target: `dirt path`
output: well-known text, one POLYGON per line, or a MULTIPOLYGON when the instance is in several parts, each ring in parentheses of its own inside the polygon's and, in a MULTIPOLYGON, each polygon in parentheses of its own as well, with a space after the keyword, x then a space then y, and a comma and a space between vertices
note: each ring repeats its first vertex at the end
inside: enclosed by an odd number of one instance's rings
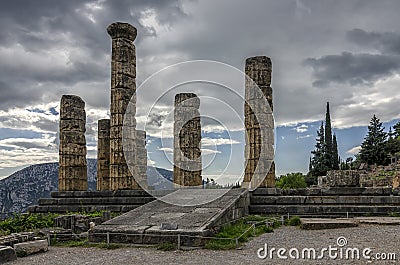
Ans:
MULTIPOLYGON (((195 265, 199 264, 209 265, 216 264, 220 265, 231 264, 322 264, 366 264, 372 262, 365 260, 361 256, 360 260, 331 259, 315 260, 297 260, 290 258, 286 260, 279 259, 275 251, 272 259, 261 259, 257 257, 257 250, 268 243, 268 249, 275 248, 284 248, 288 250, 295 247, 300 251, 304 248, 313 248, 320 250, 325 247, 338 247, 337 242, 338 237, 346 237, 347 245, 343 247, 344 251, 348 248, 357 248, 361 251, 365 248, 371 248, 371 257, 377 253, 396 253, 396 259, 400 262, 400 226, 388 226, 364 225, 359 227, 329 230, 307 231, 292 227, 284 227, 277 229, 272 233, 263 235, 246 244, 241 250, 219 251, 204 250, 178 251, 159 251, 153 248, 124 248, 112 250, 93 248, 71 248, 51 247, 47 253, 40 254, 18 259, 17 261, 8 263, 10 265, 24 265, 28 264, 51 265, 92 264, 98 265, 105 264, 138 264, 142 265, 159 264, 191 264, 195 265)), ((374 264, 394 264, 396 261, 375 261, 374 264)), ((326 252, 325 258, 329 256, 326 252)))

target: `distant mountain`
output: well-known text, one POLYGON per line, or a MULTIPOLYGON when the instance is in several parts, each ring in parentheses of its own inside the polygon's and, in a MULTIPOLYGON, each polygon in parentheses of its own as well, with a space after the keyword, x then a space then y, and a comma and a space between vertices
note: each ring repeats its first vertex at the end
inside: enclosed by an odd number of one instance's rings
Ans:
MULTIPOLYGON (((38 198, 49 198, 52 191, 58 191, 58 163, 54 163, 46 163, 29 166, 14 173, 8 177, 0 180, 0 218, 15 213, 25 212, 28 207, 37 203, 38 198)), ((172 172, 168 170, 154 167, 147 167, 148 185, 154 187, 154 189, 167 189, 172 188, 171 182, 172 180, 172 172)), ((97 159, 87 159, 88 175, 88 190, 96 190, 97 168, 97 159)))

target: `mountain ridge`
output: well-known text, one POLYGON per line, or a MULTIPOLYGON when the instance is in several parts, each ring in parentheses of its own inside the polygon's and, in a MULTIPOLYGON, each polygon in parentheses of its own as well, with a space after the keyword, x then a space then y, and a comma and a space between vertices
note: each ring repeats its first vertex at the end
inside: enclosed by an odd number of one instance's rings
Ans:
MULTIPOLYGON (((26 211, 29 206, 36 204, 39 198, 50 198, 50 192, 58 190, 58 162, 49 162, 51 163, 46 163, 31 165, 20 170, 3 179, 0 179, 0 218, 12 215, 14 213, 22 213, 26 211)), ((147 166, 148 184, 156 189, 167 189, 172 187, 172 171, 160 168, 147 166)), ((97 172, 97 159, 87 159, 88 177, 88 190, 96 190, 97 172)))

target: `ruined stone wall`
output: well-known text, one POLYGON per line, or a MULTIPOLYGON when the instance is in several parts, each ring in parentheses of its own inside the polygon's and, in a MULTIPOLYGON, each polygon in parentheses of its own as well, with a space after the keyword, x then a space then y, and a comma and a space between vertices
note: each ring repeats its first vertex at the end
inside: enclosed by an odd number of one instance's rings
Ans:
POLYGON ((110 25, 106 30, 112 39, 111 85, 110 132, 110 190, 129 189, 140 188, 133 178, 132 174, 129 169, 125 157, 126 153, 134 163, 135 151, 135 132, 136 122, 135 117, 136 105, 136 85, 135 81, 136 75, 136 58, 135 47, 133 43, 137 34, 136 28, 127 23, 116 22, 110 25), (124 132, 125 136, 125 142, 123 143, 123 134, 124 118, 129 102, 133 104, 134 108, 129 108, 125 122, 124 132))
POLYGON ((73 95, 63 95, 61 99, 60 110, 60 119, 59 128, 60 134, 59 157, 59 191, 84 191, 88 189, 87 178, 87 168, 86 155, 87 151, 86 147, 85 130, 86 119, 85 106, 85 102, 80 97, 73 95))
POLYGON ((360 185, 360 172, 356 170, 331 170, 327 172, 326 179, 326 185, 329 187, 359 187, 360 185))
POLYGON ((202 182, 201 169, 202 169, 201 158, 201 129, 199 108, 200 106, 200 101, 196 94, 192 93, 180 93, 175 96, 174 123, 174 183, 178 186, 201 186, 202 182))
POLYGON ((110 177, 109 179, 110 171, 110 119, 102 119, 98 121, 98 128, 97 161, 97 190, 110 190, 110 177))
POLYGON ((255 183, 265 187, 275 187, 275 164, 273 160, 274 154, 274 126, 272 113, 273 109, 273 104, 271 83, 272 65, 271 59, 263 55, 246 59, 245 72, 247 76, 245 86, 245 122, 246 134, 245 157, 245 170, 244 183, 250 183, 253 177, 256 178, 255 183), (269 107, 264 104, 265 100, 269 103, 269 107), (261 156, 261 150, 264 146, 263 155, 261 156))

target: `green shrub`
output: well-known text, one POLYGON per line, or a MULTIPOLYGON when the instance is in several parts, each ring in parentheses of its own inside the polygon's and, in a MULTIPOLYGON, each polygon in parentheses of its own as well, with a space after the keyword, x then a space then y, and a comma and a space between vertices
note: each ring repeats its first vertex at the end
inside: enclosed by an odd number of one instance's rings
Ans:
POLYGON ((289 174, 281 176, 276 182, 276 187, 283 189, 291 189, 306 188, 307 186, 306 179, 305 181, 305 176, 301 173, 289 173, 289 174))
POLYGON ((285 221, 285 224, 291 226, 299 226, 301 223, 300 218, 298 216, 294 216, 290 218, 285 221))
POLYGON ((157 246, 157 250, 168 251, 172 251, 177 249, 177 245, 173 243, 167 242, 163 242, 165 243, 159 243, 157 246))
POLYGON ((6 219, 0 222, 0 230, 7 234, 10 233, 16 233, 26 231, 32 231, 36 229, 47 228, 54 226, 54 218, 60 215, 54 214, 48 213, 50 214, 16 214, 12 217, 6 219))

